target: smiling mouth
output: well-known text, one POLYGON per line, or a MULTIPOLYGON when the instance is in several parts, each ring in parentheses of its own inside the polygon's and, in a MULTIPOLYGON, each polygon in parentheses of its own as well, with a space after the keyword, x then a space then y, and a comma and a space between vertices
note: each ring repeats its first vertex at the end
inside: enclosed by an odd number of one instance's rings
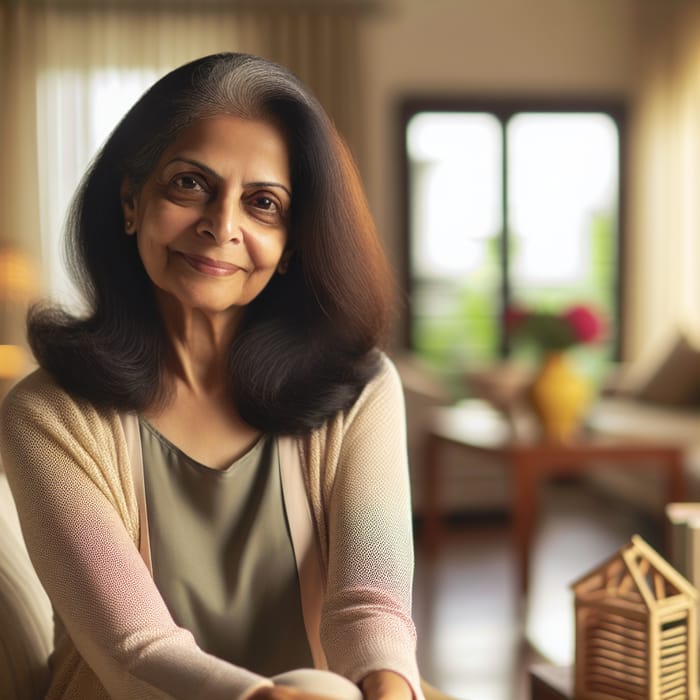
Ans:
POLYGON ((179 255, 184 259, 187 264, 195 270, 201 273, 213 276, 224 276, 231 275, 243 269, 229 262, 215 260, 202 256, 180 252, 179 255))

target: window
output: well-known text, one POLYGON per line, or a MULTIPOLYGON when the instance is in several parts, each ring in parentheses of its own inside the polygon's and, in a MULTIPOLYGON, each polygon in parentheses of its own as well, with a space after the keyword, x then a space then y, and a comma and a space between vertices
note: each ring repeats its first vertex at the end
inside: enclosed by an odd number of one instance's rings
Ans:
POLYGON ((61 232, 70 201, 87 167, 111 131, 137 98, 158 77, 154 69, 121 69, 95 68, 89 71, 51 68, 43 72, 37 84, 37 131, 41 228, 47 290, 53 299, 69 306, 79 306, 79 298, 68 277, 63 262, 61 232))
POLYGON ((512 302, 555 310, 580 301, 596 307, 606 317, 610 331, 602 345, 577 350, 594 374, 618 351, 621 148, 622 112, 615 106, 504 105, 433 105, 408 101, 402 106, 403 147, 405 162, 407 252, 405 266, 409 304, 407 344, 437 367, 448 372, 510 355, 513 351, 503 325, 503 310, 512 302))

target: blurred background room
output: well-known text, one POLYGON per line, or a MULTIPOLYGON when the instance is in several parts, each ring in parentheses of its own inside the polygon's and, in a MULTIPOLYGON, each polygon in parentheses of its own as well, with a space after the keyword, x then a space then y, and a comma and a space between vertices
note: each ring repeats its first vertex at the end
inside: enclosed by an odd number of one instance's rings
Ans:
POLYGON ((439 453, 440 479, 431 480, 438 457, 430 442, 445 408, 467 433, 503 444, 538 433, 529 390, 551 350, 562 351, 588 388, 574 431, 560 442, 598 436, 676 446, 683 456, 684 499, 700 501, 700 5, 689 0, 0 0, 0 155, 0 387, 1 391, 33 367, 23 339, 23 316, 30 300, 47 296, 75 308, 81 303, 65 271, 60 235, 70 198, 95 151, 135 98, 160 75, 191 58, 219 51, 250 51, 284 63, 310 85, 333 118, 356 157, 375 219, 395 273, 401 302, 389 348, 405 384, 416 531, 415 613, 423 673, 431 683, 464 700, 527 699, 527 666, 534 661, 568 665, 573 659, 573 611, 569 585, 639 532, 663 552, 664 491, 657 468, 623 469, 612 463, 545 480, 538 492, 527 589, 521 587, 512 537, 513 469, 497 450, 465 451, 470 436, 445 441, 439 453), (554 338, 550 325, 521 342, 511 321, 531 311, 559 320, 574 308, 598 324, 592 337, 554 338), (426 509, 431 503, 440 516, 440 541, 427 536, 426 509))

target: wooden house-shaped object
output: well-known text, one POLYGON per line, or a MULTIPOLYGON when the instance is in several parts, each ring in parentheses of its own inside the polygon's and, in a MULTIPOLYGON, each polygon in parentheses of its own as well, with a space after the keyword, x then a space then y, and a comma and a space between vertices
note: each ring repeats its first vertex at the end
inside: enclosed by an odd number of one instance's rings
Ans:
POLYGON ((575 699, 580 700, 698 700, 697 590, 642 539, 635 535, 630 542, 612 557, 572 585, 575 598, 575 699))

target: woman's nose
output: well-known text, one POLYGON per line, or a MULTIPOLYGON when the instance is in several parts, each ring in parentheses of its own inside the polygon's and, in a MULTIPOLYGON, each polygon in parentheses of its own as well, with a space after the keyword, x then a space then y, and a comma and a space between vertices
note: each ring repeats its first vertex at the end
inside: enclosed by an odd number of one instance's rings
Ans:
POLYGON ((243 213, 237 200, 233 197, 221 197, 210 202, 199 222, 197 228, 197 232, 212 239, 218 246, 229 242, 238 243, 242 240, 243 213))

